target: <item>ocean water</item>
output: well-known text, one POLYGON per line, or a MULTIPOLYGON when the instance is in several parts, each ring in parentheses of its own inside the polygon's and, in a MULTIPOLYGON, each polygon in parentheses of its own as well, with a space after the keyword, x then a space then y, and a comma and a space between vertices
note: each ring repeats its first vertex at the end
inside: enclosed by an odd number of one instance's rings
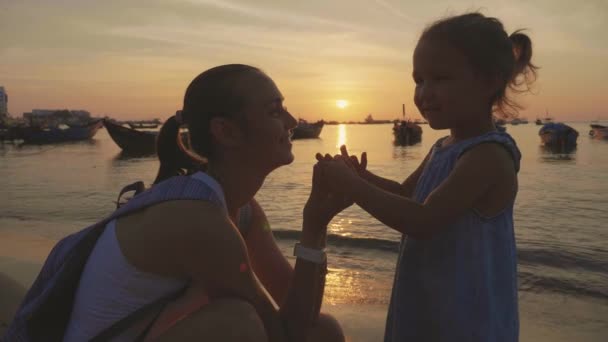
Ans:
MULTIPOLYGON (((608 334, 608 142, 589 139, 587 123, 571 123, 580 133, 577 150, 569 154, 554 154, 543 149, 537 134, 539 127, 532 124, 506 127, 522 151, 522 166, 519 176, 520 188, 516 202, 515 217, 519 262, 520 306, 522 325, 541 325, 557 331, 585 331, 599 341, 608 334)), ((148 184, 154 180, 158 165, 155 157, 133 158, 122 155, 105 130, 100 130, 93 140, 86 142, 38 146, 0 145, 0 233, 25 234, 56 239, 95 222, 112 210, 119 190, 125 185, 136 180, 142 180, 148 184)), ((296 159, 293 164, 278 169, 268 177, 257 198, 265 210, 281 249, 289 256, 301 225, 301 213, 309 192, 315 152, 337 153, 340 144, 347 144, 351 153, 368 152, 369 170, 384 177, 402 181, 416 168, 437 139, 445 135, 447 131, 435 131, 424 125, 422 143, 408 147, 397 147, 392 144, 391 125, 339 125, 324 127, 320 139, 293 141, 293 149, 296 159)), ((385 307, 389 299, 400 236, 354 205, 337 216, 330 224, 328 241, 329 267, 324 306, 355 305, 385 307)))

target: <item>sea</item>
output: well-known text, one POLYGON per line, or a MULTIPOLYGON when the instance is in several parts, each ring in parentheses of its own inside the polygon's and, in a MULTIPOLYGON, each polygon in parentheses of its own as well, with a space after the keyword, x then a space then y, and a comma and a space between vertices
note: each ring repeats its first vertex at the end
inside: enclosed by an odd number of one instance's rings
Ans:
MULTIPOLYGON (((608 141, 589 138, 589 122, 568 123, 580 133, 576 150, 567 154, 553 153, 540 146, 539 127, 532 123, 507 127, 507 131, 516 141, 522 153, 518 195, 515 206, 515 226, 518 250, 519 293, 522 328, 551 332, 552 340, 568 341, 575 336, 577 341, 608 341, 608 141)), ((140 180, 150 185, 156 175, 158 164, 156 157, 132 157, 122 154, 103 128, 91 141, 38 146, 0 144, 0 236, 20 234, 56 240, 95 222, 112 211, 119 191, 124 185, 140 180)), ((281 250, 293 262, 292 249, 301 228, 303 207, 309 194, 315 152, 339 154, 339 146, 345 143, 352 154, 368 153, 368 169, 379 175, 401 182, 418 166, 436 140, 450 132, 434 130, 424 124, 421 144, 403 147, 393 145, 392 125, 325 125, 319 139, 293 141, 294 162, 271 173, 256 197, 265 210, 281 250)), ((328 246, 329 269, 323 306, 386 309, 390 295, 401 235, 376 220, 356 205, 335 216, 329 227, 328 246)), ((378 336, 382 336, 383 326, 379 326, 378 336)))

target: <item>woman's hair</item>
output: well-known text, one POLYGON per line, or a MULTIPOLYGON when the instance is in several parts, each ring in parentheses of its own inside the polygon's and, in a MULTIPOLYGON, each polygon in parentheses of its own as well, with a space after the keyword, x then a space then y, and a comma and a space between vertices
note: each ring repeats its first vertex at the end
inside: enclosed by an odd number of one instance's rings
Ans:
POLYGON ((217 151, 209 131, 211 119, 216 117, 237 118, 247 102, 247 96, 240 91, 238 86, 244 76, 253 73, 265 74, 259 69, 251 66, 239 64, 230 64, 212 68, 200 74, 191 82, 186 91, 184 99, 183 110, 168 119, 163 125, 157 138, 156 147, 160 165, 154 185, 173 176, 179 175, 194 169, 204 169, 208 161, 216 157, 217 151), (188 128, 187 139, 185 133, 180 133, 180 128, 183 124, 188 128), (190 149, 184 146, 186 142, 190 149))
POLYGON ((538 67, 531 63, 532 53, 532 44, 530 38, 519 29, 509 36, 505 31, 503 25, 497 18, 487 17, 482 14, 475 12, 442 19, 430 25, 421 35, 420 40, 438 40, 449 44, 463 53, 476 73, 487 80, 498 81, 500 85, 496 93, 491 100, 494 113, 504 117, 516 116, 518 111, 522 107, 509 97, 508 91, 520 93, 529 91, 531 85, 536 79, 538 67))

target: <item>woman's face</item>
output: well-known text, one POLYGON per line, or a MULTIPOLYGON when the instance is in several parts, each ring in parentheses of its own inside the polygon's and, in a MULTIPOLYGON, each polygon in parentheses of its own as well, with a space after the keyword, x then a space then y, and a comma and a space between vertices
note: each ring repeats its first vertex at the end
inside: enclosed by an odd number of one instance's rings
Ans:
POLYGON ((273 81, 267 76, 261 73, 253 73, 243 77, 240 87, 241 94, 246 94, 247 103, 242 113, 244 117, 243 137, 241 147, 242 155, 251 163, 269 171, 292 162, 294 158, 292 151, 291 137, 293 128, 297 126, 297 121, 285 108, 283 104, 283 96, 273 81))

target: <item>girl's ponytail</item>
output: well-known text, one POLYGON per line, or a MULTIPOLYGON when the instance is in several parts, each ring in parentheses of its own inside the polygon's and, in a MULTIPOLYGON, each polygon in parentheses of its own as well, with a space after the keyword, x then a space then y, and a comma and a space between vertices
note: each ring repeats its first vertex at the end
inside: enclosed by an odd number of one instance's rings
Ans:
POLYGON ((529 90, 532 83, 536 80, 538 67, 531 63, 532 55, 532 42, 528 35, 527 35, 520 30, 517 30, 509 36, 511 42, 513 47, 513 52, 515 60, 512 77, 509 83, 509 88, 516 92, 525 92, 529 90), (523 89, 519 88, 523 85, 523 89))

